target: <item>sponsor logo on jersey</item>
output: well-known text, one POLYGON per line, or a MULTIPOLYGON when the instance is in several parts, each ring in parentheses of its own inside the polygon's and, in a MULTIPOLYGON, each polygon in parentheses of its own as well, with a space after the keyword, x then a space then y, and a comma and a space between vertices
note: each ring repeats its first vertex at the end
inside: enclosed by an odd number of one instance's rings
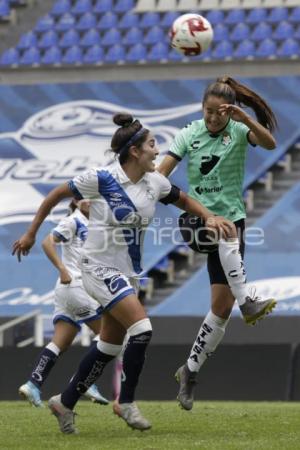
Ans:
POLYGON ((203 194, 207 194, 218 193, 222 191, 223 190, 223 186, 215 186, 210 188, 204 187, 198 187, 195 189, 196 191, 199 195, 203 194))

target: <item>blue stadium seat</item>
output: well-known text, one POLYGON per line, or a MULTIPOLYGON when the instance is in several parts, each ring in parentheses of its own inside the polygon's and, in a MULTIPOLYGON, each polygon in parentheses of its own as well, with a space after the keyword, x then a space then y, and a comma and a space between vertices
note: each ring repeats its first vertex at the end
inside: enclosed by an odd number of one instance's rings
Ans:
POLYGON ((82 49, 78 46, 75 45, 67 49, 62 59, 62 62, 66 64, 81 64, 83 60, 82 49))
POLYGON ((101 45, 105 47, 105 46, 109 46, 113 45, 118 44, 122 41, 122 37, 120 32, 118 29, 114 28, 110 29, 111 30, 106 31, 102 39, 101 40, 101 45))
POLYGON ((28 0, 8 0, 10 5, 13 7, 18 6, 28 6, 28 0))
POLYGON ((107 12, 109 12, 113 10, 113 1, 111 0, 97 0, 93 8, 93 12, 97 14, 101 14, 107 12))
POLYGON ((113 13, 112 12, 108 12, 101 16, 100 20, 98 22, 97 27, 100 29, 106 30, 116 26, 118 21, 118 20, 117 16, 113 13))
POLYGON ((166 40, 167 36, 163 29, 157 26, 155 26, 150 28, 144 37, 143 42, 146 44, 154 44, 159 42, 163 42, 166 40))
POLYGON ((20 39, 17 45, 17 47, 19 50, 23 50, 28 48, 33 47, 37 45, 37 38, 36 34, 32 31, 30 31, 26 33, 22 35, 21 35, 20 39))
POLYGON ((234 52, 233 56, 236 58, 246 58, 253 57, 255 54, 255 43, 249 40, 243 40, 237 47, 234 52))
POLYGON ((104 53, 104 51, 102 47, 98 45, 94 45, 87 49, 87 50, 85 54, 84 53, 83 61, 84 63, 91 64, 99 63, 103 61, 104 53))
POLYGON ((168 57, 169 60, 174 61, 180 61, 182 60, 184 56, 174 49, 172 48, 173 49, 169 50, 168 57))
POLYGON ((300 23, 295 30, 294 32, 294 36, 292 36, 296 39, 300 40, 300 23))
POLYGON ((126 56, 126 61, 130 62, 145 61, 147 58, 147 51, 145 46, 139 43, 135 45, 134 45, 131 47, 129 49, 126 56))
POLYGON ((272 35, 272 37, 274 40, 278 40, 280 41, 291 38, 293 36, 294 30, 293 25, 286 21, 284 21, 279 23, 272 35))
POLYGON ((225 18, 224 23, 229 24, 237 24, 241 22, 244 22, 246 14, 244 9, 233 9, 229 11, 225 18))
POLYGON ((227 26, 221 23, 219 24, 217 24, 214 28, 214 42, 219 42, 225 40, 226 40, 229 38, 229 34, 227 26))
POLYGON ((139 24, 140 27, 143 28, 153 27, 154 26, 159 25, 160 19, 160 17, 158 13, 154 12, 145 12, 142 16, 141 20, 139 24))
POLYGON ((38 47, 42 49, 46 49, 50 47, 56 46, 58 43, 58 36, 56 32, 52 30, 49 31, 44 33, 43 33, 38 43, 38 47))
POLYGON ((69 13, 71 9, 71 4, 72 6, 71 0, 60 0, 56 2, 52 8, 50 14, 55 17, 59 17, 66 13, 69 13))
POLYGON ((20 58, 20 65, 38 65, 40 62, 40 54, 39 50, 35 47, 31 47, 31 48, 25 50, 23 54, 20 58))
POLYGON ((135 1, 133 0, 117 0, 114 7, 114 11, 118 13, 123 13, 128 11, 134 8, 135 6, 135 1))
POLYGON ((101 44, 101 38, 98 30, 94 29, 91 29, 84 33, 84 34, 80 40, 80 46, 83 47, 90 47, 96 45, 100 46, 101 44))
POLYGON ((54 28, 54 24, 55 22, 53 17, 49 14, 47 14, 39 20, 38 21, 34 29, 35 31, 40 32, 45 32, 53 29, 54 28))
POLYGON ((10 6, 7 0, 0 0, 0 18, 6 18, 10 16, 10 6))
POLYGON ((214 10, 209 11, 205 16, 213 26, 224 22, 224 18, 225 16, 224 11, 218 9, 214 9, 214 10))
POLYGON ((56 46, 52 46, 47 49, 41 59, 41 63, 43 64, 50 65, 56 65, 61 64, 62 58, 62 53, 60 49, 56 46))
POLYGON ((250 9, 248 14, 245 20, 245 22, 251 25, 257 24, 262 22, 265 21, 265 20, 267 16, 267 10, 264 8, 252 8, 254 9, 250 9))
POLYGON ((97 19, 94 13, 89 12, 84 14, 79 18, 79 19, 75 26, 78 31, 84 31, 89 30, 93 28, 96 28, 97 24, 97 19))
POLYGON ((265 23, 266 22, 262 22, 255 27, 251 35, 250 39, 254 41, 261 41, 268 38, 271 38, 272 34, 272 29, 270 25, 265 23))
POLYGON ((180 13, 173 11, 169 11, 164 14, 160 22, 160 26, 167 28, 171 27, 171 26, 175 20, 179 17, 180 13))
POLYGON ((168 58, 168 45, 167 45, 163 43, 158 43, 153 46, 148 53, 147 58, 147 60, 152 61, 156 61, 167 60, 168 58))
POLYGON ((174 266, 173 261, 171 261, 169 257, 166 254, 159 262, 155 264, 149 272, 149 274, 153 273, 153 271, 157 272, 161 275, 162 275, 166 276, 168 281, 172 281, 170 280, 173 279, 174 275, 174 266))
POLYGON ((278 7, 270 10, 270 12, 266 19, 266 22, 273 24, 276 24, 283 21, 288 20, 288 14, 289 16, 288 9, 285 7, 278 7))
POLYGON ((138 26, 139 20, 139 16, 136 14, 131 12, 127 12, 129 13, 123 15, 118 25, 118 28, 121 29, 129 29, 129 28, 138 26))
POLYGON ((120 62, 125 60, 125 52, 124 47, 118 44, 116 44, 109 48, 107 52, 104 57, 104 61, 110 63, 116 62, 120 62))
POLYGON ((211 60, 212 58, 212 49, 210 46, 207 50, 198 56, 197 56, 192 59, 207 60, 211 60))
POLYGON ((233 47, 230 41, 224 41, 219 43, 218 43, 214 50, 212 52, 212 58, 216 59, 220 59, 231 58, 233 54, 233 47))
POLYGON ((259 44, 257 50, 256 48, 255 56, 259 58, 268 58, 276 56, 277 51, 277 47, 275 42, 268 38, 264 40, 259 44))
POLYGON ((292 9, 288 19, 291 23, 299 24, 300 22, 300 6, 292 9))
POLYGON ((299 44, 296 40, 292 39, 288 39, 284 41, 280 47, 277 52, 278 56, 283 57, 299 57, 300 55, 300 48, 299 44))
POLYGON ((243 23, 240 23, 236 25, 230 35, 230 40, 234 42, 239 42, 248 38, 250 33, 249 27, 248 25, 243 23))
POLYGON ((90 12, 93 10, 92 0, 76 0, 75 4, 74 5, 71 9, 72 14, 76 16, 79 16, 85 13, 90 12))
POLYGON ((130 28, 123 38, 122 42, 123 42, 124 45, 134 45, 142 41, 143 39, 143 33, 141 29, 139 28, 130 28))
POLYGON ((66 48, 76 46, 79 44, 80 37, 78 32, 76 30, 72 29, 65 32, 64 32, 59 41, 59 47, 64 48, 66 48))
POLYGON ((61 16, 55 26, 55 29, 58 31, 66 31, 71 29, 74 28, 76 21, 75 17, 71 14, 70 13, 66 13, 61 16))
POLYGON ((8 66, 15 65, 19 64, 19 53, 17 49, 15 48, 10 48, 3 52, 2 56, 1 54, 0 65, 3 66, 8 66))

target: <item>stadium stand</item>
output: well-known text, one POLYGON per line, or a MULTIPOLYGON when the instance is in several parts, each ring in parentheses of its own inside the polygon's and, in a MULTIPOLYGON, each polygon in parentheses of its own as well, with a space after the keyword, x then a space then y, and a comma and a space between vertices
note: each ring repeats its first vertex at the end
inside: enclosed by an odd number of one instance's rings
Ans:
MULTIPOLYGON (((28 64, 28 59, 22 55, 28 47, 24 47, 24 42, 32 39, 32 47, 37 46, 41 54, 39 62, 35 60, 34 64, 44 64, 43 52, 49 47, 39 45, 45 39, 44 34, 53 29, 59 33, 59 42, 67 42, 59 46, 63 48, 62 63, 64 62, 64 54, 70 46, 79 45, 83 58, 82 62, 88 64, 99 63, 84 57, 90 46, 98 45, 104 48, 100 53, 103 63, 111 63, 111 53, 115 54, 113 61, 125 63, 128 54, 129 62, 142 63, 155 61, 163 63, 167 61, 189 60, 184 56, 175 57, 173 49, 166 45, 168 40, 167 30, 179 14, 190 11, 203 12, 214 28, 215 35, 212 48, 199 59, 209 60, 263 58, 299 58, 299 27, 300 7, 281 1, 257 1, 257 9, 238 0, 226 0, 211 2, 192 0, 164 2, 139 1, 135 3, 131 0, 121 1, 63 0, 54 3, 50 12, 37 21, 32 31, 24 33, 20 38, 16 48, 19 53, 18 58, 13 60, 13 64, 28 64), (128 47, 142 43, 146 46, 146 56, 143 51, 138 60, 133 49, 134 60, 128 47), (118 53, 107 48, 114 45, 125 46, 124 50, 119 50, 120 60, 115 59, 118 53), (84 33, 93 29, 93 38, 84 38, 84 33), (70 41, 63 36, 65 31, 70 31, 70 41)), ((2 57, 1 66, 10 66, 10 58, 2 57)), ((2 4, 11 7, 4 0, 0 5, 0 15, 2 4)))

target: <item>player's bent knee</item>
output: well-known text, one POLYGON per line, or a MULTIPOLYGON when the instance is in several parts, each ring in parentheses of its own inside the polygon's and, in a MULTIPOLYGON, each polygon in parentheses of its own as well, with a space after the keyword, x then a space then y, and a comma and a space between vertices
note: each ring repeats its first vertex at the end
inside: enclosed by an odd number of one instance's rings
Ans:
POLYGON ((127 333, 131 336, 133 336, 144 333, 151 333, 152 335, 152 326, 149 318, 145 318, 143 319, 138 321, 132 325, 127 329, 127 333))

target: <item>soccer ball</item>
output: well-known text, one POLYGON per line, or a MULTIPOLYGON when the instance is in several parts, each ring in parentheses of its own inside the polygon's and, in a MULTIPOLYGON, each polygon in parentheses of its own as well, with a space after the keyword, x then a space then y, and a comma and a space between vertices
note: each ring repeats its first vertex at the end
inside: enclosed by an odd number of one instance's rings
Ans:
POLYGON ((171 46, 180 53, 186 56, 197 56, 207 50, 213 39, 213 30, 209 21, 200 15, 196 14, 184 14, 177 18, 173 23, 169 33, 171 41, 171 46))

